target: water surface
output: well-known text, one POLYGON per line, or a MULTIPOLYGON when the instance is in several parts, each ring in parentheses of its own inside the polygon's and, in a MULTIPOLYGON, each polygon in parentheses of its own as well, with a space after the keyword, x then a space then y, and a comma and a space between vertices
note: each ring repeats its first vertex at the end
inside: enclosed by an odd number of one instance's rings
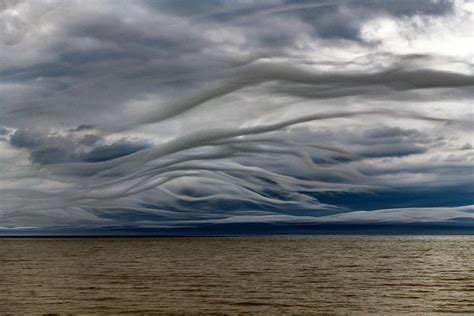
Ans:
POLYGON ((360 313, 446 313, 455 312, 474 313, 474 236, 468 236, 313 236, 299 237, 163 238, 57 239, 0 239, 0 313, 153 313, 239 313, 244 312, 264 314, 333 313, 347 314, 360 313))

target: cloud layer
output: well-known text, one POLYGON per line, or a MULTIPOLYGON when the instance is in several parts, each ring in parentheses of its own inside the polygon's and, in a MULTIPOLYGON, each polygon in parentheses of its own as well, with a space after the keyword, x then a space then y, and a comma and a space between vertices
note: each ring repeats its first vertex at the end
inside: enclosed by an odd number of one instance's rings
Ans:
POLYGON ((473 190, 472 99, 474 82, 472 40, 473 4, 461 1, 237 1, 227 2, 135 1, 3 1, 0 7, 0 224, 3 229, 122 226, 153 227, 250 222, 385 223, 463 222, 472 219, 473 190))

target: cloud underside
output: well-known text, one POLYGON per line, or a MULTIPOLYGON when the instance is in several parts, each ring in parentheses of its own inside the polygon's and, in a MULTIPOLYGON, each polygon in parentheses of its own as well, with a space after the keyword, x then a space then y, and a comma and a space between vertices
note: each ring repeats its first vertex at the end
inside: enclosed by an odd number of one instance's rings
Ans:
POLYGON ((2 229, 65 227, 104 227, 109 226, 170 227, 188 225, 248 223, 471 223, 474 215, 473 198, 472 97, 474 78, 468 39, 472 38, 472 5, 450 1, 310 2, 214 3, 210 1, 196 7, 192 2, 109 1, 80 3, 8 1, 0 7, 0 217, 2 229))

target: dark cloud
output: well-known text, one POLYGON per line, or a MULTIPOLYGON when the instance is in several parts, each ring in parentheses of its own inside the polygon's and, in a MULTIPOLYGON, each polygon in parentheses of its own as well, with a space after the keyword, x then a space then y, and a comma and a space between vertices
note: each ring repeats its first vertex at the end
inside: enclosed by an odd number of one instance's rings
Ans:
POLYGON ((0 135, 6 135, 8 134, 8 130, 5 128, 1 126, 0 127, 0 135))
POLYGON ((44 136, 39 133, 39 132, 27 129, 19 129, 13 133, 10 139, 10 143, 14 146, 20 148, 33 148, 39 146, 45 141, 44 136))
MULTIPOLYGON (((390 145, 391 144, 416 144, 420 145, 433 144, 435 141, 435 139, 430 139, 430 137, 416 129, 403 129, 399 127, 385 127, 379 128, 369 129, 359 136, 359 139, 355 140, 355 142, 363 145, 378 144, 390 145)), ((437 142, 443 139, 436 139, 437 142)))
MULTIPOLYGON (((351 159, 357 159, 391 157, 400 157, 424 153, 428 151, 430 147, 435 146, 444 139, 440 138, 433 138, 426 134, 416 129, 405 129, 398 127, 390 127, 386 126, 377 128, 354 130, 340 130, 337 134, 327 131, 312 131, 308 129, 300 128, 290 131, 289 136, 294 139, 310 141, 324 142, 329 145, 338 146, 348 152, 355 154, 351 159)), ((333 152, 336 156, 347 157, 344 153, 333 152)))
POLYGON ((385 127, 381 128, 370 129, 365 131, 363 136, 373 139, 388 138, 397 138, 395 139, 404 138, 419 138, 422 136, 421 132, 415 129, 403 129, 399 127, 385 127))
POLYGON ((76 128, 75 129, 71 129, 71 131, 85 131, 94 129, 94 127, 95 126, 86 124, 82 124, 80 125, 76 128))
POLYGON ((454 8, 454 1, 448 0, 422 0, 418 1, 402 0, 389 0, 387 1, 381 1, 383 2, 376 1, 376 5, 371 5, 370 7, 378 11, 386 12, 391 15, 398 16, 407 17, 417 15, 432 15, 430 16, 444 15, 452 13, 454 8))
POLYGON ((131 141, 126 139, 122 139, 118 141, 110 144, 102 145, 94 147, 89 151, 81 155, 80 156, 81 160, 88 162, 97 162, 104 161, 121 157, 131 154, 143 149, 150 147, 150 143, 143 141, 131 141))
POLYGON ((92 134, 87 134, 80 138, 79 143, 79 144, 87 146, 91 146, 98 142, 102 139, 100 136, 92 134))
POLYGON ((461 2, 392 0, 320 1, 107 1, 99 2, 9 1, 0 3, 0 110, 1 226, 84 224, 88 225, 165 224, 172 226, 188 222, 211 223, 262 221, 314 221, 317 216, 323 221, 368 219, 367 212, 350 212, 379 209, 374 218, 381 220, 394 215, 405 221, 413 210, 429 220, 429 206, 444 206, 433 216, 446 222, 466 215, 469 209, 448 209, 471 202, 467 197, 473 160, 469 132, 470 118, 466 111, 474 84, 470 54, 461 45, 469 18, 461 2), (386 209, 393 207, 407 207, 407 211, 386 209), (440 188, 451 188, 444 196, 440 188), (346 217, 333 214, 349 212, 346 217))
MULTIPOLYGON (((117 141, 109 143, 99 136, 94 134, 76 135, 69 133, 60 134, 58 133, 48 133, 26 129, 18 129, 10 138, 10 144, 15 147, 20 148, 26 148, 29 152, 32 163, 45 165, 46 164, 73 162, 96 162, 109 160, 125 156, 146 148, 150 147, 151 143, 145 140, 130 138, 123 138, 117 141)), ((91 125, 82 125, 72 131, 75 132, 93 129, 91 125)))
POLYGON ((62 147, 48 147, 42 148, 32 150, 30 154, 30 158, 32 163, 46 165, 44 164, 63 163, 69 161, 73 158, 70 151, 66 148, 62 147))
POLYGON ((31 80, 39 78, 54 78, 68 76, 74 76, 79 75, 78 70, 63 64, 53 64, 38 64, 27 67, 17 67, 4 70, 0 72, 0 76, 5 80, 12 81, 20 81, 31 80))
POLYGON ((425 153, 428 149, 428 148, 422 146, 410 144, 405 144, 385 145, 374 145, 363 149, 358 151, 359 154, 366 157, 401 157, 410 155, 417 154, 425 153))
POLYGON ((355 137, 347 137, 352 143, 358 147, 353 150, 364 157, 400 157, 424 153, 428 151, 430 147, 435 145, 439 140, 435 140, 415 129, 409 129, 405 130, 397 127, 388 127, 384 128, 369 129, 355 137))

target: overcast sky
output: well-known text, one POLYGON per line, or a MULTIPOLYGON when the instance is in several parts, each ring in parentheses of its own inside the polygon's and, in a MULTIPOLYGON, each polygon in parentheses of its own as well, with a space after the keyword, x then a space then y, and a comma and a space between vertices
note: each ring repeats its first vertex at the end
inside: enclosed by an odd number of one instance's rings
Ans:
POLYGON ((0 230, 5 231, 30 229, 135 227, 159 229, 213 224, 256 223, 393 223, 402 224, 425 223, 474 225, 473 70, 474 1, 387 0, 383 1, 283 1, 279 0, 179 1, 101 1, 0 0, 0 230))

